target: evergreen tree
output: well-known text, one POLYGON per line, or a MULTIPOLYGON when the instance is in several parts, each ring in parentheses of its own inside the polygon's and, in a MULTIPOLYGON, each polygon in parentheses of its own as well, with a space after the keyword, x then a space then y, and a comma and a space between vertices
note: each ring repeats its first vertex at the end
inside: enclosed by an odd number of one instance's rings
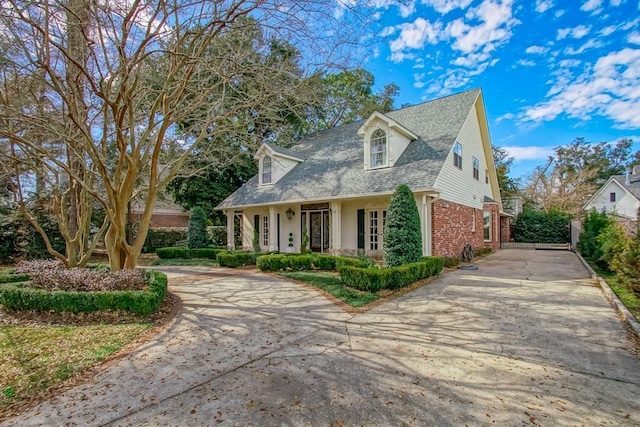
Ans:
POLYGON ((209 244, 206 228, 207 222, 207 218, 204 210, 200 207, 195 207, 192 211, 189 221, 189 226, 188 231, 187 242, 189 249, 206 248, 209 244))
POLYGON ((420 221, 418 209, 413 194, 407 185, 404 184, 397 187, 393 195, 388 209, 384 233, 384 266, 391 267, 419 261, 422 259, 422 239, 420 221))
POLYGON ((577 249, 583 257, 595 262, 602 262, 603 255, 602 244, 598 241, 598 237, 603 230, 609 225, 612 220, 605 212, 598 212, 594 209, 587 214, 583 223, 583 230, 579 237, 577 249))

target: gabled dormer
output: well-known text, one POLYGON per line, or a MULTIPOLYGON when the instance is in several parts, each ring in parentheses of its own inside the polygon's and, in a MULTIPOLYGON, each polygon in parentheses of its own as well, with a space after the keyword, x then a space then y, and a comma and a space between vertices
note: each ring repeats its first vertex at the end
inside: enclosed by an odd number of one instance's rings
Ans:
POLYGON ((292 169, 297 165, 304 161, 297 152, 279 147, 265 142, 261 146, 253 157, 258 160, 259 174, 259 185, 271 185, 277 182, 292 169))
POLYGON ((418 136, 402 125, 390 118, 378 112, 374 112, 358 130, 358 136, 363 137, 364 149, 364 170, 392 167, 400 157, 411 141, 418 139, 418 136))

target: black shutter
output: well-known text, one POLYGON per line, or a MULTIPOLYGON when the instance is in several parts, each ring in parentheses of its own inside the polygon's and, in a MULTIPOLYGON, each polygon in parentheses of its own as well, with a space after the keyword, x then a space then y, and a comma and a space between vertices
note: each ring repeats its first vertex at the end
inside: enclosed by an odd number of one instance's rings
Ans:
POLYGON ((260 215, 254 215, 254 233, 258 234, 260 229, 260 215))
POLYGON ((365 249, 365 210, 360 208, 357 212, 357 218, 358 240, 358 249, 365 249))
POLYGON ((278 212, 277 217, 277 250, 280 251, 280 215, 278 212))

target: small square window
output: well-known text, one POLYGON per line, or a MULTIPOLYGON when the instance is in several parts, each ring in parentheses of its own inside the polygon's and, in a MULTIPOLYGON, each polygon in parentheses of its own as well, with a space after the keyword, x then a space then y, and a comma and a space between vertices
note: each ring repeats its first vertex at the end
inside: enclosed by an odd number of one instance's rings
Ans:
POLYGON ((610 195, 610 202, 616 202, 616 194, 615 192, 611 192, 610 195))
POLYGON ((489 181, 488 170, 485 170, 485 183, 488 184, 489 184, 489 181))

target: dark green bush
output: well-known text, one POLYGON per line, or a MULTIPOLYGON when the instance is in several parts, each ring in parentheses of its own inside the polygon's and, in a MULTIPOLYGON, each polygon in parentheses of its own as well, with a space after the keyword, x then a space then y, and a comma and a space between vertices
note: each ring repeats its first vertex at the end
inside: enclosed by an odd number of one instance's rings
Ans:
POLYGON ((65 291, 50 291, 25 287, 18 284, 0 284, 0 304, 9 310, 26 310, 68 312, 89 312, 111 310, 123 310, 136 314, 147 315, 157 310, 166 295, 167 289, 167 278, 165 274, 157 271, 147 271, 145 275, 145 282, 150 289, 141 291, 107 291, 87 292, 65 291))
POLYGON ((307 254, 303 255, 297 254, 277 254, 275 255, 263 255, 258 257, 256 264, 259 269, 263 271, 302 270, 336 270, 339 266, 346 265, 362 267, 367 267, 366 263, 360 260, 352 258, 313 254, 307 254))
POLYGON ((610 225, 613 221, 605 212, 598 212, 594 209, 587 213, 583 222, 583 230, 580 234, 577 246, 577 250, 584 258, 595 262, 606 269, 607 265, 602 260, 603 255, 602 244, 597 238, 605 228, 610 225))
POLYGON ((225 251, 226 249, 214 248, 191 249, 184 247, 168 247, 164 248, 157 248, 156 253, 160 259, 188 259, 199 258, 216 259, 218 253, 225 251))
POLYGON ((148 253, 153 252, 158 248, 175 247, 178 242, 183 242, 187 240, 187 228, 173 227, 171 228, 149 228, 147 236, 144 245, 144 251, 148 253))
POLYGON ((344 284, 350 287, 363 291, 376 292, 383 289, 398 289, 409 285, 417 281, 437 274, 442 270, 445 260, 441 257, 424 257, 421 261, 400 266, 379 269, 371 268, 361 268, 348 266, 344 266, 337 268, 344 284))
POLYGON ((570 224, 571 216, 563 212, 546 212, 527 210, 517 216, 512 225, 512 236, 516 242, 537 243, 566 243, 570 241, 570 224))
POLYGON ((407 185, 404 184, 397 187, 392 197, 388 208, 385 226, 384 227, 384 242, 383 255, 385 267, 392 267, 419 261, 422 257, 422 238, 419 213, 417 207, 413 194, 407 185))
POLYGON ((191 249, 195 249, 206 248, 210 244, 207 232, 207 217, 204 211, 200 206, 195 206, 192 211, 189 220, 189 224, 187 236, 187 246, 191 249))
POLYGON ((255 265, 258 254, 251 252, 225 251, 222 251, 218 253, 216 258, 218 263, 221 267, 225 267, 234 268, 247 265, 255 265))
POLYGON ((456 267, 461 264, 461 258, 459 257, 445 257, 443 258, 444 262, 444 267, 453 268, 451 267, 456 267))

